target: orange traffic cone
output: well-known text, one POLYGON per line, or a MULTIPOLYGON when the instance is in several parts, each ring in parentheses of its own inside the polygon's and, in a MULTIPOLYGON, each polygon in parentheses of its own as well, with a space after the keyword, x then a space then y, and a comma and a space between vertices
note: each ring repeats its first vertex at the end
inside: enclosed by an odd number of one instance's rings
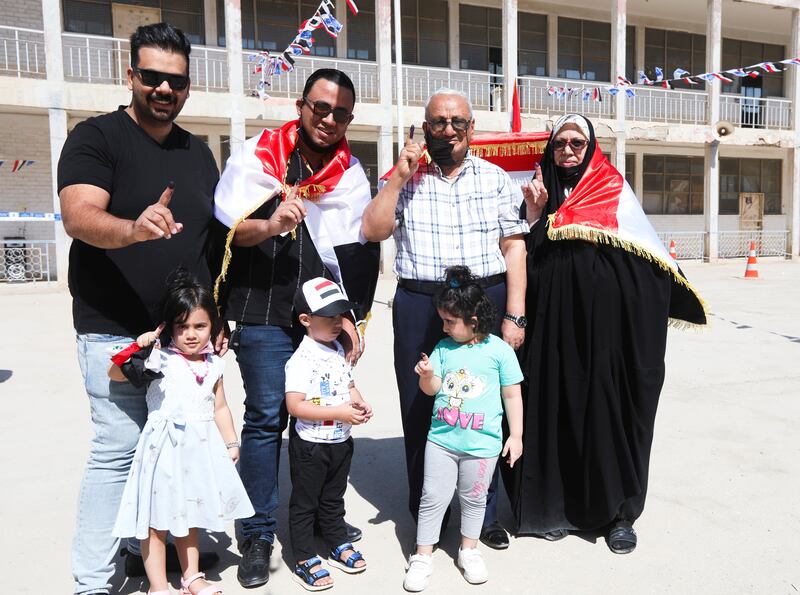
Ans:
POLYGON ((671 239, 669 247, 669 254, 671 258, 675 261, 677 261, 677 257, 675 241, 671 239))
POLYGON ((759 279, 757 261, 755 249, 755 242, 751 240, 749 254, 745 271, 744 278, 749 279, 759 279))

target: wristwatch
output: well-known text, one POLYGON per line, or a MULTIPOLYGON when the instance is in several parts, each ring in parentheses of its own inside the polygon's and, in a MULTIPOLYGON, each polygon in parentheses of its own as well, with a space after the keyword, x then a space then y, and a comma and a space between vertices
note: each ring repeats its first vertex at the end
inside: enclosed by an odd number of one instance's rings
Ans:
POLYGON ((504 318, 513 322, 520 328, 525 328, 527 325, 527 319, 524 315, 516 316, 509 313, 505 313, 504 318))

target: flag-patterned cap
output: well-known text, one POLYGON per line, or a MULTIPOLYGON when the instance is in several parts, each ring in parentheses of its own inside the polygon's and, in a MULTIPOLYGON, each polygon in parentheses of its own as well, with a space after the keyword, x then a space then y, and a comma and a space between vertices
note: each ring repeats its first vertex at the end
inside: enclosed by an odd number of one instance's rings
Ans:
POLYGON ((357 305, 347 300, 338 285, 334 281, 319 277, 305 282, 297 293, 294 306, 298 314, 304 313, 330 317, 355 309, 357 305))

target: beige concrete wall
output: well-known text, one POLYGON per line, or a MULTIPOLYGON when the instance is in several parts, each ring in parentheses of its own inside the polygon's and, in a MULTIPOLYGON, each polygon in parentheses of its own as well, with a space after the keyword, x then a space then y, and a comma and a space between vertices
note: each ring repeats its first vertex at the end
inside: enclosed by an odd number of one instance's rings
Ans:
POLYGON ((40 1, 34 0, 0 0, 0 25, 36 29, 43 29, 42 5, 40 1))

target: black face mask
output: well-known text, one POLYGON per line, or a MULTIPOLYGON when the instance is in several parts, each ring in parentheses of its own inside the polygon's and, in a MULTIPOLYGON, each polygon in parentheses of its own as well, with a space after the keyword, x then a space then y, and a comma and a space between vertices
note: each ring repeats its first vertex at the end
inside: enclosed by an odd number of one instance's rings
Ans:
POLYGON ((434 162, 441 167, 448 167, 456 165, 456 161, 452 158, 453 145, 451 145, 449 140, 434 138, 429 132, 425 132, 425 139, 428 152, 434 162))
POLYGON ((564 185, 569 187, 573 187, 578 183, 582 164, 570 167, 566 167, 556 166, 556 172, 560 182, 564 185))

